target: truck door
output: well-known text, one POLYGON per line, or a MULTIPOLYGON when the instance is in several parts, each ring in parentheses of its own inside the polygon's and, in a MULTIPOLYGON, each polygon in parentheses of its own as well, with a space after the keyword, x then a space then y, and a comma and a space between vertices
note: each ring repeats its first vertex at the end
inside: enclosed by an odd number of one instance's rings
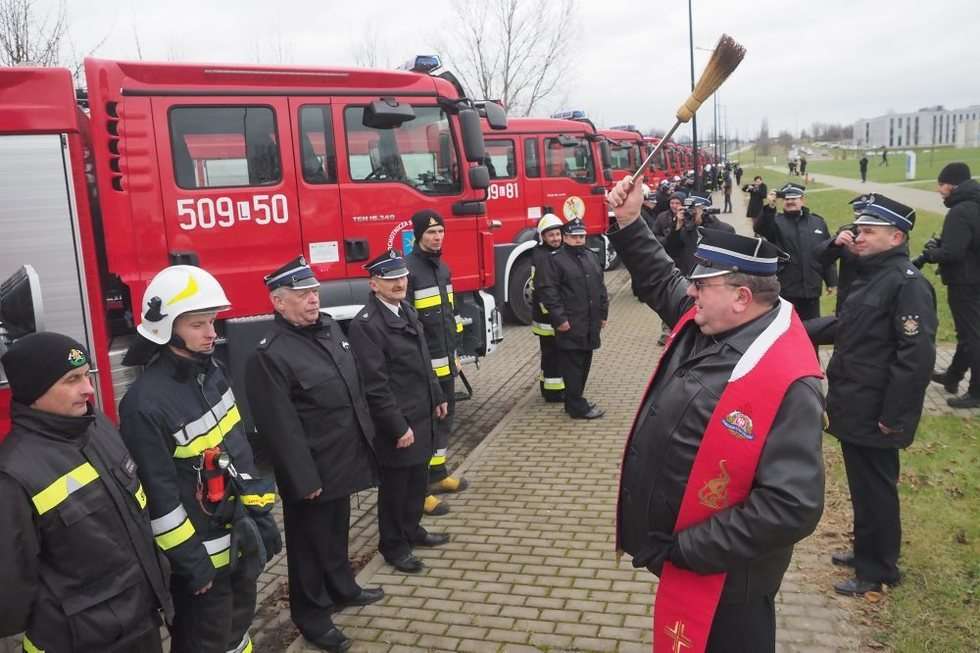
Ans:
POLYGON ((290 112, 293 128, 296 176, 298 188, 298 207, 302 236, 302 250, 319 280, 324 281, 345 278, 346 266, 343 244, 344 240, 340 190, 337 171, 336 127, 337 121, 329 98, 298 97, 289 99, 290 112))
POLYGON ((514 138, 495 138, 486 140, 487 166, 492 180, 488 191, 487 210, 489 219, 501 221, 502 226, 494 231, 494 238, 499 243, 513 242, 518 233, 528 225, 527 194, 523 187, 528 180, 524 177, 518 175, 516 142, 514 138))
POLYGON ((593 155, 592 143, 582 135, 561 135, 545 136, 542 145, 543 152, 542 199, 545 207, 566 221, 576 218, 582 219, 588 227, 590 233, 602 233, 606 226, 606 214, 603 201, 605 189, 597 175, 597 163, 593 155))
POLYGON ((524 182, 524 189, 526 212, 526 226, 535 226, 546 211, 543 191, 542 176, 543 172, 542 167, 541 138, 534 136, 532 137, 523 137, 521 145, 521 158, 523 169, 522 178, 524 182))
POLYGON ((196 263, 216 275, 238 314, 269 313, 269 304, 262 285, 262 277, 303 252, 289 112, 286 99, 271 97, 221 97, 156 97, 152 99, 153 121, 161 164, 159 168, 162 189, 163 219, 170 261, 196 263))

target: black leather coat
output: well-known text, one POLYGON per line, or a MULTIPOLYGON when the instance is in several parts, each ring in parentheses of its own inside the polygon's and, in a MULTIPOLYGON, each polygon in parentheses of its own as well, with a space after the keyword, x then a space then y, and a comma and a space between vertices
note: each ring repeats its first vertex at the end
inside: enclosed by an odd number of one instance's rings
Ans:
MULTIPOLYGON (((766 441, 747 500, 677 534, 671 560, 700 574, 727 572, 722 602, 737 602, 776 591, 789 564, 794 544, 814 531, 823 509, 824 475, 821 446, 823 405, 819 380, 805 377, 792 384, 784 397, 766 441)), ((657 546, 670 541, 690 472, 707 424, 736 363, 751 343, 775 317, 775 309, 736 330, 713 337, 703 335, 692 321, 679 333, 641 405, 636 422, 628 440, 622 468, 617 537, 620 547, 633 556, 635 566, 653 565, 652 572, 659 573, 657 546)), ((608 235, 636 281, 640 297, 669 324, 675 324, 694 301, 685 294, 688 284, 643 223, 638 221, 608 235)))
POLYGON ((608 318, 608 297, 603 278, 603 273, 593 252, 585 247, 570 247, 566 245, 551 256, 551 265, 536 272, 535 283, 536 290, 548 311, 551 324, 556 330, 556 343, 560 349, 577 350, 593 350, 600 347, 601 322, 608 318), (571 329, 565 332, 558 331, 558 327, 566 321, 570 323, 571 329))

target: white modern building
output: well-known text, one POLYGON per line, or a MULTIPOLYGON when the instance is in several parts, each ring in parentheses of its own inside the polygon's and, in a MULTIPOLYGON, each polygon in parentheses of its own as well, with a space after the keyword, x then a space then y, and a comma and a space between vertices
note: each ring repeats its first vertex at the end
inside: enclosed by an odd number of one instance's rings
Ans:
POLYGON ((875 118, 858 120, 854 125, 854 143, 855 147, 878 148, 885 146, 890 148, 917 147, 940 145, 963 147, 976 147, 977 135, 976 123, 980 116, 980 105, 972 105, 963 109, 949 110, 941 106, 929 107, 910 113, 892 113, 875 118))

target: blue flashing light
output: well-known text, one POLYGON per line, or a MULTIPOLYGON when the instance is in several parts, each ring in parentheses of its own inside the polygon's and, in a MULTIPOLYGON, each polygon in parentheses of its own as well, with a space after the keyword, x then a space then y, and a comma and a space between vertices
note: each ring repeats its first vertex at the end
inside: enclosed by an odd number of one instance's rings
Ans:
POLYGON ((586 112, 582 110, 569 110, 552 114, 550 118, 557 119, 582 120, 587 118, 586 112))
POLYGON ((399 67, 400 69, 423 74, 427 74, 441 67, 441 61, 438 55, 419 55, 399 67))
POLYGON ((632 131, 638 131, 638 130, 635 124, 624 124, 622 125, 617 125, 609 128, 615 130, 632 131))

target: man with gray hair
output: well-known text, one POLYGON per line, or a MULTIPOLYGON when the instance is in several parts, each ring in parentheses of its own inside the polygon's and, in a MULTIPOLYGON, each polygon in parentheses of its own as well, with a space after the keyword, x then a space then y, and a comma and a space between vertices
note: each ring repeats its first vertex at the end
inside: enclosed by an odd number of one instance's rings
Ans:
POLYGON ((290 610, 292 619, 306 639, 325 651, 338 652, 350 649, 351 641, 332 623, 331 612, 338 608, 370 604, 384 597, 381 588, 362 588, 355 582, 348 551, 351 494, 376 485, 377 469, 372 448, 374 429, 356 359, 340 326, 329 316, 320 312, 319 283, 303 257, 299 257, 264 278, 276 314, 273 323, 248 361, 245 378, 249 403, 257 430, 271 456, 282 501, 288 560, 290 610))

